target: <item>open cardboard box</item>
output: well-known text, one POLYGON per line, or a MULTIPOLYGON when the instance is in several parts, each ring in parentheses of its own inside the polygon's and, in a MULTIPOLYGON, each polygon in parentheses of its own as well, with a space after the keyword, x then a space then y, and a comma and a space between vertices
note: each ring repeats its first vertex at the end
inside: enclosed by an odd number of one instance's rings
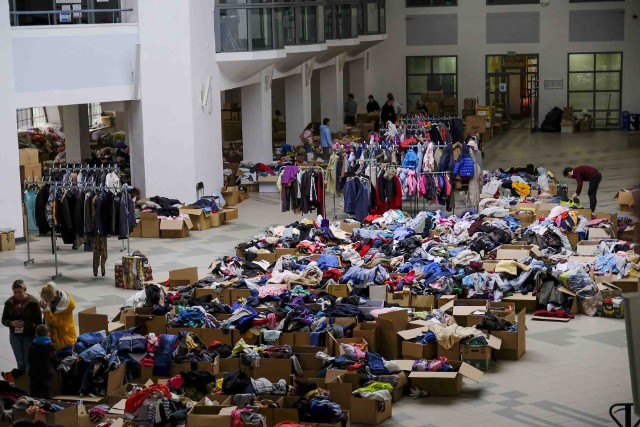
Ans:
POLYGON ((260 361, 260 366, 254 367, 253 366, 251 374, 252 378, 259 378, 263 377, 274 383, 282 379, 291 385, 292 365, 291 359, 262 358, 260 361))
POLYGON ((490 366, 492 351, 500 349, 502 343, 500 339, 490 334, 488 338, 488 342, 487 346, 475 347, 467 345, 463 342, 461 345, 461 361, 470 365, 484 372, 488 370, 490 366))
POLYGON ((198 267, 187 267, 189 268, 178 269, 169 271, 169 277, 170 287, 172 288, 191 285, 199 281, 198 271, 198 267))
POLYGON ((384 402, 384 406, 383 410, 379 410, 379 401, 371 399, 366 399, 354 396, 351 396, 350 420, 355 423, 370 425, 377 425, 392 417, 392 402, 384 402))
POLYGON ((503 245, 497 248, 496 255, 496 259, 501 260, 517 260, 531 256, 531 249, 534 247, 531 245, 503 245))
POLYGON ((340 229, 348 233, 353 233, 354 230, 361 227, 361 224, 358 222, 348 222, 342 221, 340 224, 340 229))
POLYGON ((179 374, 183 371, 189 372, 196 371, 200 371, 207 372, 214 375, 214 376, 220 372, 219 367, 220 367, 219 358, 220 357, 216 357, 213 362, 207 362, 201 361, 192 363, 190 362, 176 363, 172 362, 171 369, 171 376, 181 375, 179 374))
POLYGON ((412 372, 413 361, 409 360, 394 360, 399 365, 401 370, 410 372, 409 377, 410 387, 418 387, 423 390, 427 391, 428 395, 439 396, 455 396, 459 395, 462 389, 463 381, 463 376, 475 382, 480 382, 483 376, 483 372, 466 363, 458 361, 447 361, 457 372, 412 372))
POLYGON ((115 405, 122 400, 126 400, 132 390, 136 387, 146 388, 154 384, 154 381, 148 380, 143 384, 128 383, 121 386, 112 390, 107 393, 107 397, 106 404, 111 407, 115 405))
POLYGON ((334 356, 338 357, 339 356, 345 354, 341 344, 358 344, 362 346, 361 350, 365 353, 369 351, 368 344, 365 339, 361 337, 343 338, 337 339, 333 337, 333 334, 329 334, 329 339, 334 341, 334 356))
MULTIPOLYGON (((118 368, 108 373, 105 394, 108 396, 125 383, 125 366, 121 364, 118 368)), ((91 397, 75 395, 60 395, 53 398, 56 400, 74 402, 75 405, 80 399, 86 402, 99 402, 105 399, 105 396, 91 397)), ((55 424, 61 424, 56 422, 55 424)))
POLYGON ((160 238, 160 221, 156 212, 141 212, 140 216, 141 238, 160 238))
POLYGON ((626 277, 621 279, 616 279, 612 281, 612 284, 618 288, 624 293, 631 293, 640 291, 640 284, 638 278, 630 277, 626 277))
POLYGON ((584 240, 579 242, 576 246, 576 251, 579 256, 597 256, 598 252, 600 241, 592 240, 584 240))
POLYGON ((378 352, 386 359, 399 359, 401 355, 401 347, 402 339, 397 332, 425 325, 421 323, 408 322, 408 310, 397 310, 382 314, 377 317, 376 322, 378 330, 378 344, 377 342, 378 352))
POLYGON ((430 329, 427 327, 416 328, 397 332, 402 339, 401 351, 403 359, 417 360, 418 359, 435 359, 437 355, 437 343, 432 343, 425 345, 411 341, 426 333, 430 329))
POLYGON ((345 298, 349 297, 352 293, 352 286, 349 284, 329 284, 327 287, 327 292, 332 295, 338 298, 345 298))
POLYGON ((522 310, 517 313, 513 313, 505 317, 505 319, 516 323, 518 327, 518 331, 485 331, 486 333, 490 333, 492 336, 501 340, 501 347, 494 352, 496 359, 509 360, 518 360, 525 354, 526 348, 526 310, 522 310))
POLYGON ((611 239, 613 233, 609 230, 605 228, 592 227, 587 229, 588 231, 588 239, 591 240, 596 240, 611 239))
POLYGON ((431 311, 435 306, 435 295, 412 295, 411 297, 410 306, 416 311, 431 311))
POLYGON ((192 206, 187 205, 179 209, 180 213, 189 215, 189 217, 193 225, 193 229, 199 231, 203 231, 211 228, 211 223, 210 219, 211 213, 203 211, 203 209, 192 206))
POLYGON ((223 217, 223 222, 226 222, 238 219, 239 215, 238 210, 237 208, 225 208, 220 212, 223 217))
POLYGON ((184 238, 189 236, 189 232, 193 227, 190 217, 186 216, 188 217, 176 219, 162 219, 160 222, 160 238, 184 238))
POLYGON ((510 296, 506 296, 502 298, 502 302, 509 302, 515 304, 516 311, 526 310, 527 313, 532 313, 537 310, 537 297, 531 293, 525 294, 515 293, 510 296))
POLYGON ((124 322, 124 329, 129 329, 137 326, 138 325, 144 325, 144 331, 143 336, 153 332, 157 336, 158 336, 167 332, 167 315, 152 315, 153 308, 149 307, 144 307, 134 308, 128 307, 121 310, 121 318, 124 322))
POLYGON ((123 324, 119 322, 110 322, 108 316, 105 314, 98 314, 95 305, 79 312, 78 313, 78 322, 79 334, 83 334, 85 333, 105 330, 108 334, 114 331, 120 330, 124 328, 123 324))
POLYGON ((411 292, 404 292, 399 292, 387 293, 387 302, 391 304, 397 304, 401 307, 410 307, 411 301, 411 292))
MULTIPOLYGON (((78 427, 78 409, 77 402, 65 402, 59 401, 55 400, 47 400, 47 402, 53 403, 63 408, 62 410, 54 413, 47 413, 43 416, 45 417, 44 422, 49 425, 61 425, 67 427, 78 427)), ((22 421, 34 421, 34 416, 26 412, 26 409, 13 409, 13 422, 22 421)), ((78 398, 77 400, 82 400, 82 398, 78 398)))
POLYGON ((237 406, 215 406, 195 405, 187 415, 187 427, 230 427, 232 422, 232 412, 236 410, 237 406))
POLYGON ((362 322, 357 324, 353 331, 353 338, 361 337, 368 343, 370 351, 377 352, 377 337, 378 333, 376 322, 362 322))

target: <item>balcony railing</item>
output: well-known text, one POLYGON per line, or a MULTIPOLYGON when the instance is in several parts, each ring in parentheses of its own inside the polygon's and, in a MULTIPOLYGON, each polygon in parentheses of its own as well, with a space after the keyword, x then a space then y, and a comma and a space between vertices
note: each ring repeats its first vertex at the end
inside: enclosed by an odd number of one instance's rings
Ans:
POLYGON ((386 33, 385 16, 385 0, 228 0, 216 0, 215 18, 216 38, 216 52, 236 52, 281 49, 287 46, 323 43, 327 40, 356 38, 360 35, 381 34, 386 33))
POLYGON ((137 20, 135 7, 137 0, 71 0, 67 1, 49 0, 8 0, 10 5, 11 26, 54 25, 83 24, 111 24, 127 22, 133 22, 137 20))

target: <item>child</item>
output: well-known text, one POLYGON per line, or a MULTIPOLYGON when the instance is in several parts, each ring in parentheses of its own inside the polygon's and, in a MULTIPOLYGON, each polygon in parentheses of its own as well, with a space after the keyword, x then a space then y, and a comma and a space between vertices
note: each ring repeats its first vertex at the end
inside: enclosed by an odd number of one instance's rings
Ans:
POLYGON ((42 324, 36 327, 36 336, 30 348, 28 356, 30 384, 30 393, 31 397, 43 399, 48 399, 52 397, 52 382, 54 371, 57 365, 57 359, 54 346, 49 336, 49 332, 46 325, 42 324))

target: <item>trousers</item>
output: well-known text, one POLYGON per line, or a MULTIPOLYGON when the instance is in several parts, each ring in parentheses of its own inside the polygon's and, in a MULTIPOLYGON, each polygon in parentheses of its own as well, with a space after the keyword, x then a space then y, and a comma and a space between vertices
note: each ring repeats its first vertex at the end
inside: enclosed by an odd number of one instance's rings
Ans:
POLYGON ((10 332, 10 344, 17 362, 17 368, 22 371, 26 371, 28 368, 28 352, 34 338, 33 336, 21 334, 10 332))
POLYGON ((597 173, 589 182, 588 194, 590 202, 590 208, 592 212, 595 212, 596 207, 597 203, 597 193, 598 187, 602 179, 601 173, 597 173))
POLYGON ((42 378, 40 377, 36 378, 30 377, 30 396, 34 398, 45 399, 51 399, 52 395, 52 378, 42 378))
POLYGON ((98 264, 101 268, 101 274, 104 276, 106 272, 106 261, 108 256, 107 243, 107 237, 95 234, 93 238, 93 272, 96 277, 98 273, 98 264))

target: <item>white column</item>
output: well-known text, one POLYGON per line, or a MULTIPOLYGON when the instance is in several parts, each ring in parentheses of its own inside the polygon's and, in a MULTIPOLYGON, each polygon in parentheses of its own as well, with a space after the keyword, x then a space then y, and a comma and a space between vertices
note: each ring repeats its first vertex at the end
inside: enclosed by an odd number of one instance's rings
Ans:
POLYGON ((260 82, 252 85, 241 87, 242 100, 241 104, 242 114, 243 152, 244 161, 269 163, 273 158, 272 139, 272 107, 270 82, 272 70, 268 69, 260 72, 260 82))
POLYGON ((341 54, 335 58, 335 64, 325 67, 320 70, 320 90, 322 95, 321 100, 321 111, 322 119, 327 118, 331 120, 330 126, 333 131, 343 130, 344 114, 344 80, 343 75, 345 54, 341 54))
POLYGON ((144 136, 142 110, 141 105, 141 101, 131 101, 127 103, 128 134, 126 134, 127 142, 130 152, 130 161, 132 185, 140 190, 141 194, 146 194, 145 181, 144 148, 144 136))
POLYGON ((0 86, 0 99, 4 100, 0 104, 0 148, 2 152, 0 159, 0 227, 16 229, 15 237, 24 237, 21 204, 22 200, 19 169, 19 163, 17 137, 17 126, 13 84, 14 78, 12 40, 9 17, 9 2, 0 2, 0 73, 3 77, 3 82, 0 86))
POLYGON ((88 135, 89 128, 88 109, 85 103, 80 105, 66 105, 61 107, 63 131, 65 135, 66 159, 68 163, 80 163, 84 160, 90 157, 89 134, 88 135))
POLYGON ((357 113, 362 113, 366 112, 366 106, 368 93, 365 93, 365 80, 364 59, 359 59, 348 62, 349 84, 348 92, 353 93, 358 106, 357 113))
MULTIPOLYGON (((194 0, 187 2, 177 2, 170 0, 157 0, 153 2, 138 2, 141 51, 140 65, 141 81, 141 112, 133 111, 132 117, 142 117, 143 124, 142 141, 135 140, 136 147, 140 143, 133 160, 134 164, 140 161, 144 164, 144 174, 135 173, 135 184, 144 188, 147 196, 161 195, 187 202, 193 201, 196 196, 195 183, 203 182, 208 193, 219 190, 222 183, 221 141, 219 108, 217 104, 219 89, 216 84, 218 78, 213 39, 213 3, 206 0, 194 0), (187 28, 189 31, 168 31, 167 28, 187 28), (208 91, 208 98, 203 102, 203 94, 208 91), (206 88, 210 79, 211 86, 206 88)), ((136 137, 142 132, 134 132, 136 137)))
POLYGON ((311 77, 312 70, 306 75, 306 71, 307 64, 302 64, 302 74, 291 75, 285 78, 285 96, 287 131, 287 140, 290 144, 297 145, 299 142, 298 137, 306 125, 311 122, 311 77))

